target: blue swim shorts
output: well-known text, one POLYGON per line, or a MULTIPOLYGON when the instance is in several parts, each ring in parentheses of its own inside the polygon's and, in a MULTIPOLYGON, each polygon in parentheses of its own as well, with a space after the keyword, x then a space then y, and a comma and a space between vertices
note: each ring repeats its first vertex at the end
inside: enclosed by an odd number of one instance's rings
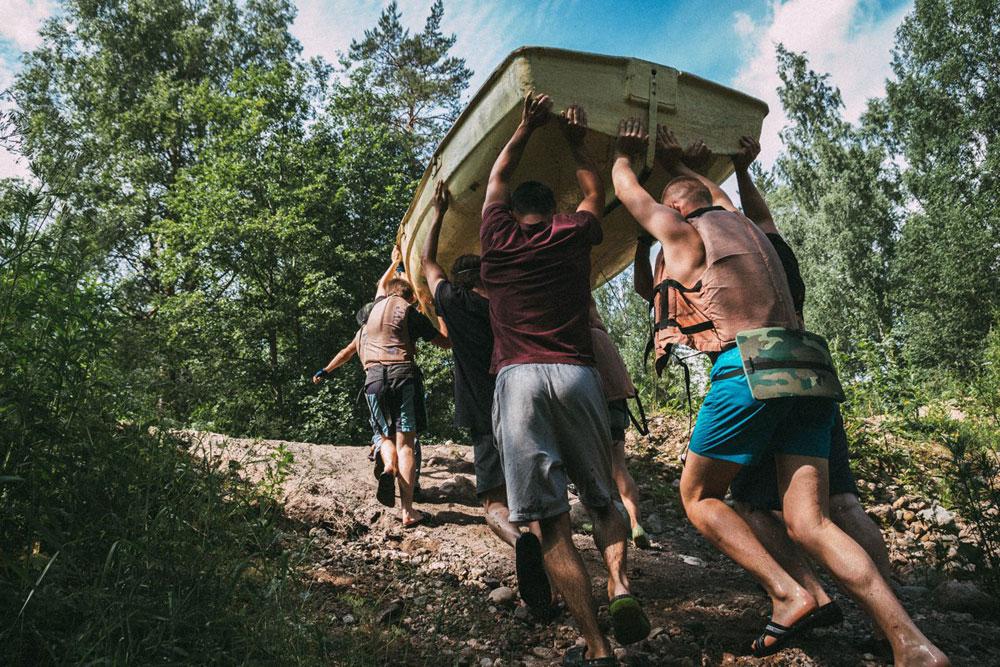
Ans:
POLYGON ((690 451, 706 457, 730 461, 744 465, 751 465, 768 453, 798 455, 829 458, 831 428, 833 424, 835 403, 832 399, 808 397, 791 397, 762 401, 753 398, 746 378, 742 375, 719 380, 713 379, 719 375, 743 367, 737 347, 721 353, 711 371, 712 385, 699 412, 690 443, 690 451))

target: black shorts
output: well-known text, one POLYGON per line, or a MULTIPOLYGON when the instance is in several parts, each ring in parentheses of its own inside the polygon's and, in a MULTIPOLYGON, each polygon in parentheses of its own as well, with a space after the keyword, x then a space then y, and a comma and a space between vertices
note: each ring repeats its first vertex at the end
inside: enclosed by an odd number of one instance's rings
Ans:
MULTIPOLYGON (((730 490, 734 500, 748 503, 757 508, 780 511, 782 507, 778 491, 777 474, 773 456, 769 454, 755 465, 743 467, 731 484, 730 490)), ((831 430, 831 437, 829 463, 829 483, 830 497, 845 493, 857 495, 856 480, 850 468, 849 461, 848 441, 842 416, 838 407, 835 414, 834 424, 831 430)))
POLYGON ((627 404, 627 399, 622 398, 608 403, 608 409, 612 443, 625 442, 625 434, 629 424, 629 420, 627 404))
POLYGON ((474 449, 474 465, 476 477, 476 493, 480 496, 495 489, 505 486, 504 472, 502 466, 499 451, 492 432, 484 433, 471 432, 474 449))

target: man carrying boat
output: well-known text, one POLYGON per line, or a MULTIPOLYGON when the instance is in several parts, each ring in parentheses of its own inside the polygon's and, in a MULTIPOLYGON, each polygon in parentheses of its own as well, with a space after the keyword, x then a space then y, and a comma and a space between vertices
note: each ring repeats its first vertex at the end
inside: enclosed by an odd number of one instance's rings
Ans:
POLYGON ((494 339, 490 319, 488 296, 480 276, 481 258, 477 255, 461 255, 453 264, 451 281, 437 261, 437 250, 442 223, 449 204, 449 193, 443 182, 437 182, 434 199, 435 216, 425 238, 422 254, 422 269, 432 295, 435 311, 444 321, 449 333, 454 361, 455 425, 469 430, 473 444, 477 494, 483 504, 487 525, 496 536, 515 549, 518 590, 523 600, 535 611, 548 610, 551 600, 551 588, 544 569, 538 523, 532 521, 529 532, 523 532, 510 522, 503 468, 493 433, 492 415, 495 375, 490 370, 494 339))
POLYGON ((493 425, 504 469, 512 523, 540 522, 545 565, 576 621, 587 645, 566 652, 564 665, 615 665, 609 642, 599 628, 588 573, 572 541, 566 485, 571 479, 594 519, 594 538, 607 563, 611 621, 617 640, 625 645, 646 638, 650 622, 629 590, 625 570, 626 548, 624 524, 612 501, 611 446, 607 408, 596 369, 587 314, 590 297, 590 252, 603 236, 599 220, 605 204, 604 187, 584 143, 587 122, 582 108, 571 106, 559 120, 577 168, 576 173, 584 198, 573 214, 558 214, 552 190, 541 183, 526 181, 510 192, 510 180, 533 133, 550 119, 550 98, 528 94, 525 98, 521 122, 493 165, 486 192, 480 236, 482 245, 481 279, 488 293, 494 336, 492 367, 497 373, 493 410, 493 425))
MULTIPOLYGON (((667 184, 660 203, 653 199, 638 182, 630 161, 644 156, 649 139, 641 122, 631 118, 621 123, 612 175, 616 194, 642 226, 663 244, 663 266, 657 278, 657 368, 666 363, 673 344, 682 343, 713 355, 712 386, 699 413, 681 480, 681 496, 689 519, 714 545, 756 577, 772 598, 773 612, 764 631, 751 646, 756 656, 773 654, 810 625, 818 601, 773 559, 739 515, 722 500, 738 471, 770 452, 775 457, 789 535, 824 567, 890 637, 897 665, 946 665, 949 661, 914 625, 864 550, 830 520, 827 493, 829 448, 835 401, 818 395, 836 382, 835 374, 825 386, 807 381, 814 376, 798 372, 797 360, 814 359, 820 344, 801 330, 778 255, 762 231, 738 211, 718 187, 706 183, 682 164, 680 147, 669 131, 659 133, 658 156, 675 178, 667 184), (767 361, 782 362, 783 394, 771 387, 754 387, 765 400, 756 399, 743 368, 772 369, 767 361)), ((831 373, 833 368, 812 360, 816 372, 831 373)))
MULTIPOLYGON (((393 247, 392 262, 378 282, 375 300, 364 305, 356 312, 356 320, 359 328, 349 344, 340 350, 330 362, 313 375, 313 384, 318 384, 330 373, 357 355, 363 368, 367 368, 364 357, 365 347, 365 326, 376 303, 386 298, 386 289, 388 282, 398 275, 397 270, 402 264, 402 256, 398 247, 393 247)), ((372 430, 371 447, 368 460, 375 462, 374 473, 376 480, 380 479, 385 469, 381 451, 384 440, 390 440, 384 446, 395 447, 390 438, 382 433, 374 415, 369 410, 370 416, 369 422, 372 430)), ((414 491, 414 498, 419 500, 421 494, 419 481, 421 461, 420 441, 414 441, 416 477, 414 491)))
POLYGON ((398 480, 400 499, 403 511, 401 519, 404 527, 412 527, 425 521, 427 515, 414 509, 412 505, 416 482, 417 467, 415 445, 416 432, 426 429, 427 418, 421 373, 415 362, 416 341, 422 339, 447 350, 450 342, 427 318, 412 306, 415 300, 412 287, 403 278, 392 278, 385 285, 385 299, 377 299, 365 326, 362 358, 366 372, 365 394, 374 424, 382 438, 380 453, 385 468, 379 477, 377 499, 389 508, 395 504, 395 485, 398 480))
POLYGON ((650 540, 641 523, 641 512, 638 486, 628 471, 625 454, 625 434, 629 424, 628 399, 636 397, 637 393, 620 353, 610 336, 598 312, 596 303, 592 297, 588 314, 593 343, 596 366, 600 377, 608 407, 612 444, 612 473, 619 495, 629 517, 633 545, 643 549, 650 549, 650 540))

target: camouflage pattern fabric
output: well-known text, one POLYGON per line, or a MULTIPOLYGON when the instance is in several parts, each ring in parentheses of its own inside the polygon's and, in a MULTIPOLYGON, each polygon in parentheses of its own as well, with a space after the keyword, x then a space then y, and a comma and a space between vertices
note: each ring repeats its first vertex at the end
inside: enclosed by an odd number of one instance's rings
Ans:
POLYGON ((793 330, 777 327, 770 327, 739 332, 736 338, 745 373, 753 397, 758 400, 797 396, 829 398, 842 402, 846 399, 834 366, 827 343, 822 337, 804 330, 793 330))

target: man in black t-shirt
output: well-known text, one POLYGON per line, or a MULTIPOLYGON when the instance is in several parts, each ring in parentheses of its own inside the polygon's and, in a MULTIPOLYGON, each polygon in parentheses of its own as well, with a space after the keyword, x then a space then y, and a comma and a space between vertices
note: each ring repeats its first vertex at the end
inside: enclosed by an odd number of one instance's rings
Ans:
POLYGON ((503 541, 515 548, 520 595, 533 608, 544 608, 551 601, 551 589, 543 567, 537 521, 531 524, 529 532, 523 533, 510 522, 504 474, 492 429, 492 409, 496 375, 489 372, 494 343, 487 295, 480 277, 481 261, 479 255, 462 255, 454 261, 451 282, 436 260, 441 224, 449 202, 449 194, 442 181, 435 189, 435 218, 425 240, 422 255, 422 268, 432 294, 435 309, 446 325, 454 357, 455 425, 469 430, 473 442, 476 478, 476 492, 483 503, 487 525, 503 541))

